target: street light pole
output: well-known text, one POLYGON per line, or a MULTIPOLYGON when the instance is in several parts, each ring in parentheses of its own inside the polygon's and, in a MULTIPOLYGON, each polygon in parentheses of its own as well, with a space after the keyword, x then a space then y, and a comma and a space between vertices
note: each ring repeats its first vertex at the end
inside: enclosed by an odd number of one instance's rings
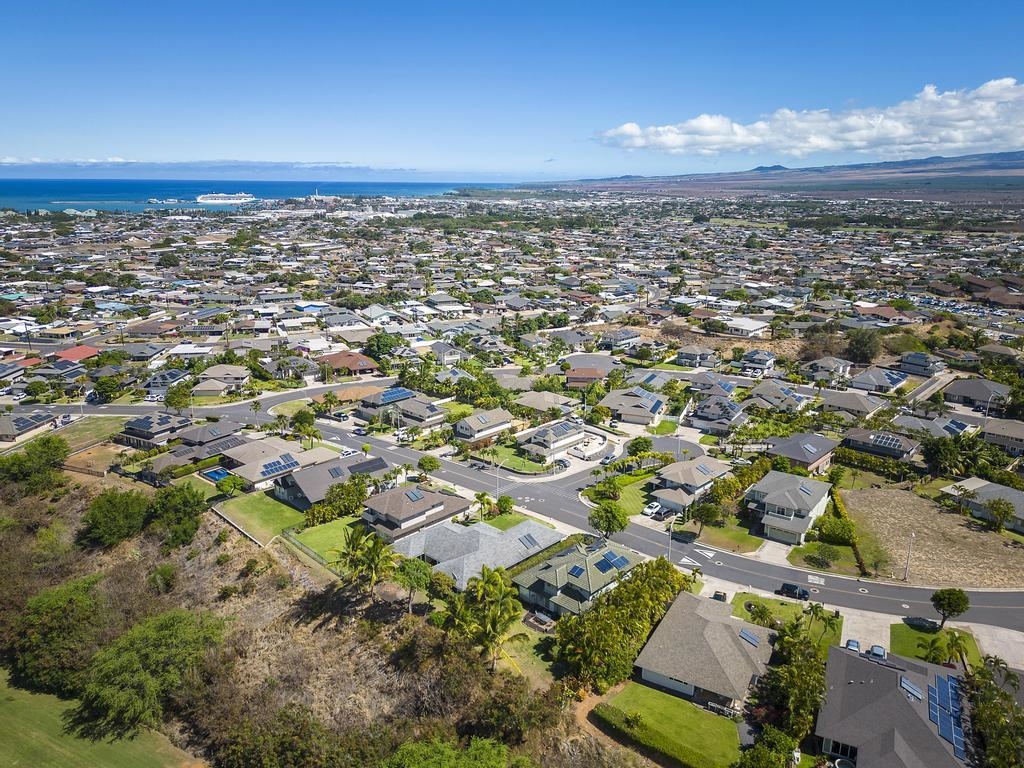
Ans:
POLYGON ((907 554, 903 580, 907 581, 909 577, 910 564, 913 545, 916 536, 915 532, 911 532, 908 543, 907 554))
POLYGON ((496 503, 499 496, 499 469, 509 460, 508 458, 503 461, 495 464, 495 501, 496 503))

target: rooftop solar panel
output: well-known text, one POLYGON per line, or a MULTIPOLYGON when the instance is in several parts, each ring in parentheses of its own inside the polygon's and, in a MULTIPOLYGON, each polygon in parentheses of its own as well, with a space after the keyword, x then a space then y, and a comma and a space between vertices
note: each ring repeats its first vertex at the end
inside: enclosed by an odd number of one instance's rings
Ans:
POLYGON ((818 448, 808 443, 803 443, 802 447, 806 452, 812 455, 818 453, 818 448))
POLYGON ((414 502, 422 500, 424 497, 420 491, 416 490, 412 490, 407 492, 406 490, 405 495, 409 500, 414 502))
POLYGON ((760 639, 758 636, 746 629, 741 629, 739 633, 740 638, 744 640, 754 647, 758 647, 760 643, 760 639))
POLYGON ((569 575, 575 578, 577 578, 583 575, 586 570, 578 564, 572 566, 569 570, 569 575))
POLYGON ((606 573, 613 569, 613 566, 610 561, 603 559, 597 561, 596 568, 602 573, 606 573))
POLYGON ((913 684, 909 679, 904 676, 900 676, 900 687, 909 695, 919 701, 923 701, 923 694, 920 688, 913 684))

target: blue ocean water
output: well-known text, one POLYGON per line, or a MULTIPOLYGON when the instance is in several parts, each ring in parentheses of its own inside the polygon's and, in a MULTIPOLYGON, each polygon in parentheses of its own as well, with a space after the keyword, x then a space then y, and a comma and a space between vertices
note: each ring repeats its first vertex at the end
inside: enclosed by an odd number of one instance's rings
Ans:
POLYGON ((514 185, 494 183, 381 182, 331 182, 186 180, 26 179, 0 179, 0 209, 10 208, 21 211, 43 209, 47 210, 84 209, 135 211, 159 208, 205 208, 223 210, 232 206, 196 204, 196 196, 214 193, 248 193, 260 199, 279 199, 304 197, 319 191, 320 195, 415 197, 438 196, 464 187, 505 189, 514 185), (183 201, 175 204, 150 204, 150 199, 183 201))

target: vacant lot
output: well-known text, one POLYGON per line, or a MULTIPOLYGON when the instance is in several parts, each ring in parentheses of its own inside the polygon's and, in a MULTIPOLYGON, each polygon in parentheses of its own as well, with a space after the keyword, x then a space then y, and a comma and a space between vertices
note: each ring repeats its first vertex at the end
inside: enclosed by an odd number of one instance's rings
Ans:
POLYGON ((73 422, 68 426, 52 433, 65 439, 73 452, 99 440, 103 440, 118 432, 120 432, 128 418, 123 416, 87 416, 73 422))
POLYGON ((858 527, 869 530, 887 551, 892 563, 889 571, 898 576, 902 576, 910 533, 915 533, 909 581, 916 584, 1010 588, 1024 586, 1024 546, 1016 541, 986 530, 977 521, 943 509, 938 505, 911 492, 894 489, 866 489, 843 492, 844 500, 858 527))
POLYGON ((206 765, 176 748, 163 736, 151 731, 144 731, 135 739, 116 742, 92 741, 63 734, 62 713, 75 702, 62 701, 54 696, 32 693, 7 686, 7 671, 0 671, 0 764, 7 766, 60 766, 64 768, 91 768, 98 766, 113 768, 162 768, 206 765))

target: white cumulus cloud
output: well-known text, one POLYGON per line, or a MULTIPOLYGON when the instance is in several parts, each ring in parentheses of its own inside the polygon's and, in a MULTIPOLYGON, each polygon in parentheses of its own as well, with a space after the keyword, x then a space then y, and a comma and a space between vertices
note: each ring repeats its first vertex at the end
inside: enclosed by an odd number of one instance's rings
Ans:
POLYGON ((723 115, 702 114, 676 124, 643 127, 633 121, 599 134, 602 143, 631 150, 644 149, 676 154, 711 155, 736 152, 779 153, 799 157, 818 153, 858 152, 893 158, 1024 149, 1024 85, 1011 78, 993 79, 972 90, 939 91, 934 85, 927 85, 912 98, 888 107, 853 109, 837 112, 827 109, 798 111, 781 108, 749 124, 738 123, 723 115))

